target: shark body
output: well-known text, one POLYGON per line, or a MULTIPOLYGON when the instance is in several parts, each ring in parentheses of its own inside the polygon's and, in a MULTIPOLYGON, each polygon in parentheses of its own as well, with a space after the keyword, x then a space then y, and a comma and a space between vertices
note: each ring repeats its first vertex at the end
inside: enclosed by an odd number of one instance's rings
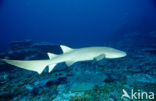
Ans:
POLYGON ((109 58, 111 59, 123 57, 127 55, 125 52, 112 48, 108 47, 91 47, 85 48, 73 49, 69 47, 62 45, 60 46, 64 54, 58 55, 51 53, 47 53, 50 59, 48 60, 27 60, 29 61, 21 60, 14 60, 0 59, 2 61, 15 66, 28 70, 35 71, 40 74, 41 74, 45 67, 48 66, 49 68, 49 72, 51 72, 55 66, 59 63, 65 62, 68 65, 66 66, 70 66, 76 62, 81 61, 93 60, 94 59, 98 61, 103 59, 105 58, 109 58))

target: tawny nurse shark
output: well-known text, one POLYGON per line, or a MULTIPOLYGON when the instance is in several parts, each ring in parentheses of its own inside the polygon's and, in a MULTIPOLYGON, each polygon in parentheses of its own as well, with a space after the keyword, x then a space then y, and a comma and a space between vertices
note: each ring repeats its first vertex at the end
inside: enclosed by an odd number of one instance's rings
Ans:
POLYGON ((58 55, 51 53, 47 53, 49 57, 49 60, 26 60, 28 61, 22 60, 14 60, 0 59, 2 62, 6 62, 7 63, 18 67, 21 68, 32 71, 36 71, 37 73, 41 74, 42 72, 45 68, 47 65, 49 68, 49 72, 51 72, 55 66, 59 63, 65 62, 67 66, 70 66, 76 62, 81 61, 93 60, 94 58, 97 61, 99 61, 105 58, 111 58, 109 59, 119 58, 123 57, 127 55, 125 52, 112 48, 108 47, 89 47, 85 48, 73 49, 69 47, 62 45, 60 45, 61 48, 64 54, 58 55))

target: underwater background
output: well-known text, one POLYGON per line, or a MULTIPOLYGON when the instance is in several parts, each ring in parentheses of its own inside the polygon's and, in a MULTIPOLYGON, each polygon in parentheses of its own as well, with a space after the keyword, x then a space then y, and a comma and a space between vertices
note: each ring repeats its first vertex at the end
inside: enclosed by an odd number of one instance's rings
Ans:
MULTIPOLYGON (((0 62, 0 101, 133 101, 138 100, 138 95, 136 99, 126 98, 121 98, 124 89, 130 94, 132 89, 137 92, 153 92, 156 94, 156 0, 0 0, 0 58, 6 59, 23 60, 33 60, 48 59, 47 52, 58 54, 62 54, 62 51, 59 45, 65 45, 74 48, 79 48, 93 46, 106 46, 116 48, 126 52, 128 56, 117 59, 104 59, 96 63, 92 61, 87 61, 74 63, 72 66, 68 67, 63 63, 58 64, 51 73, 47 73, 48 66, 41 75, 34 72, 22 69, 0 62)), ((144 96, 143 101, 150 101, 149 97, 144 96)))

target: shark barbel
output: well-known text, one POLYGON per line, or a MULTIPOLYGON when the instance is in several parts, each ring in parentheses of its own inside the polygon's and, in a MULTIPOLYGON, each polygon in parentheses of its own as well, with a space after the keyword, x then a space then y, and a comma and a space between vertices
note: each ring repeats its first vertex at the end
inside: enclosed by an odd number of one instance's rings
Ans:
POLYGON ((41 74, 42 72, 45 68, 47 65, 49 68, 49 72, 51 72, 55 66, 59 63, 65 62, 67 66, 70 66, 76 62, 81 61, 93 60, 94 59, 98 61, 99 61, 105 58, 109 58, 111 59, 123 57, 127 55, 125 52, 112 48, 108 47, 89 47, 85 48, 73 49, 69 47, 62 45, 60 46, 63 52, 63 54, 58 55, 51 53, 47 53, 49 57, 49 60, 14 60, 0 59, 2 62, 6 62, 7 63, 18 67, 21 68, 28 70, 37 72, 37 73, 41 74))

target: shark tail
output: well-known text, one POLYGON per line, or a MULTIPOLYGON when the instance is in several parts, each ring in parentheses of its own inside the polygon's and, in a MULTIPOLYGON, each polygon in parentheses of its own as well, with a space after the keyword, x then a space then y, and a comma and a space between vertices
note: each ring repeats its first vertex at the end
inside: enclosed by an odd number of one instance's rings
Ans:
MULTIPOLYGON (((58 63, 53 63, 52 59, 53 61, 53 59, 58 57, 60 55, 57 55, 49 52, 47 53, 48 55, 50 60, 29 60, 25 61, 19 60, 14 60, 0 59, 0 61, 10 64, 14 66, 16 66, 20 68, 28 70, 37 72, 39 74, 43 73, 42 72, 45 68, 47 65, 49 68, 49 72, 51 72, 57 64, 58 63)), ((63 52, 64 53, 74 50, 66 46, 62 45, 60 46, 63 52)), ((65 63, 69 66, 71 66, 74 62, 72 61, 70 61, 65 63)))
POLYGON ((55 64, 52 64, 52 60, 34 60, 26 61, 14 60, 0 59, 0 61, 13 65, 18 67, 21 68, 28 70, 38 72, 36 73, 41 74, 45 67, 48 66, 50 67, 50 71, 48 72, 52 71, 53 67, 54 69, 55 64))

